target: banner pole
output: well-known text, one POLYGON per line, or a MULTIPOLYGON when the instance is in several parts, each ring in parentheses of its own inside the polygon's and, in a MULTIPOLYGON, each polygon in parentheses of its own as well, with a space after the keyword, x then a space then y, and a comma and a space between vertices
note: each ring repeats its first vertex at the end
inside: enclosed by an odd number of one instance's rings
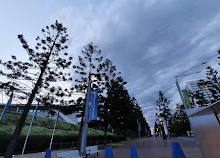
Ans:
POLYGON ((35 112, 32 118, 29 128, 26 138, 23 148, 22 153, 23 156, 25 150, 27 141, 28 141, 29 133, 31 129, 33 121, 35 117, 39 103, 36 105, 36 107, 35 112))
POLYGON ((87 137, 88 127, 89 111, 89 107, 91 88, 91 80, 89 80, 88 83, 88 85, 86 97, 86 102, 85 109, 83 125, 82 134, 81 146, 80 151, 80 155, 82 158, 86 157, 86 151, 87 137))
POLYGON ((26 144, 28 140, 29 135, 32 125, 34 119, 34 115, 33 115, 29 128, 26 138, 23 148, 22 153, 22 155, 24 155, 25 147, 26 149, 26 144))
POLYGON ((56 125, 56 124, 58 120, 59 115, 59 111, 58 109, 57 116, 57 120, 56 118, 55 122, 52 135, 50 143, 49 149, 51 149, 54 136, 56 125))

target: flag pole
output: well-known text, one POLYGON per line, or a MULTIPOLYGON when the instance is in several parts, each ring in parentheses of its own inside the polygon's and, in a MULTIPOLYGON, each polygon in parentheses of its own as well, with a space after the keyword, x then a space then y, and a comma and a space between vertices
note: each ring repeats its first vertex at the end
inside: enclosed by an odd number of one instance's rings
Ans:
POLYGON ((4 117, 5 114, 7 109, 8 109, 12 102, 13 92, 12 90, 12 92, 9 99, 4 108, 1 115, 0 120, 4 117))
MULTIPOLYGON (((56 124, 58 120, 59 114, 59 112, 60 108, 57 113, 57 120, 56 118, 55 122, 52 135, 49 148, 51 150, 53 140, 56 126, 56 124)), ((61 104, 60 105, 61 107, 61 104)))
POLYGON ((138 118, 137 121, 138 128, 139 140, 140 138, 140 134, 139 125, 138 118))
POLYGON ((26 144, 28 140, 29 135, 32 125, 34 119, 36 114, 39 103, 36 105, 35 113, 32 118, 29 128, 26 138, 23 148, 22 153, 23 156, 26 146, 26 144))
POLYGON ((4 112, 6 109, 7 108, 7 104, 6 104, 2 112, 0 119, 1 120, 3 116, 4 112))
POLYGON ((26 138, 23 148, 22 153, 23 156, 26 146, 26 142, 27 143, 30 131, 30 129, 31 129, 34 118, 34 116, 33 116, 30 124, 28 132, 26 138))

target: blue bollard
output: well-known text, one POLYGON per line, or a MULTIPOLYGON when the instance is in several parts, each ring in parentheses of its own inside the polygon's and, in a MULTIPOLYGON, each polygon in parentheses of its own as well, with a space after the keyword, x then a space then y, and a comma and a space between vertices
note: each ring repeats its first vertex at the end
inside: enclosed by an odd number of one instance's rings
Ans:
POLYGON ((172 144, 172 158, 186 158, 179 144, 180 143, 174 142, 172 144))
POLYGON ((51 149, 47 149, 46 153, 44 158, 51 158, 51 149))
POLYGON ((107 147, 106 150, 105 154, 105 158, 114 158, 113 154, 112 147, 107 147))
POLYGON ((137 155, 136 147, 135 146, 131 146, 131 158, 138 158, 138 153, 137 155))

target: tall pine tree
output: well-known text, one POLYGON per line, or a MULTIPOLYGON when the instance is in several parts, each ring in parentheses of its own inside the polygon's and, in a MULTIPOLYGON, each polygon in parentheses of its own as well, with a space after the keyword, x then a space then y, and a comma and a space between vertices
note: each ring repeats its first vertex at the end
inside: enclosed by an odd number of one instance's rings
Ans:
MULTIPOLYGON (((86 93, 87 85, 88 87, 88 82, 89 80, 92 81, 92 87, 94 88, 98 88, 101 83, 101 77, 98 65, 102 63, 103 57, 102 55, 101 57, 101 50, 91 42, 91 43, 88 44, 83 47, 85 48, 81 51, 81 55, 79 56, 78 57, 78 64, 74 65, 73 68, 75 70, 75 74, 78 74, 79 78, 75 79, 75 92, 80 93, 86 93)), ((81 117, 81 120, 78 141, 78 149, 80 149, 81 138, 82 134, 83 120, 85 108, 85 99, 87 98, 79 98, 80 102, 79 104, 76 104, 75 112, 77 112, 80 114, 77 116, 81 117)))
MULTIPOLYGON (((8 84, 19 90, 22 86, 21 81, 29 82, 31 87, 29 91, 27 91, 28 99, 20 118, 16 126, 14 133, 8 146, 6 152, 4 156, 6 158, 11 158, 17 144, 22 128, 24 124, 32 103, 36 95, 44 105, 51 105, 64 102, 64 96, 70 96, 71 94, 69 89, 65 89, 52 83, 59 81, 65 81, 72 80, 69 73, 65 73, 64 69, 68 68, 71 64, 72 57, 68 57, 68 53, 64 52, 67 48, 66 43, 68 39, 68 36, 66 32, 67 29, 60 23, 56 22, 56 23, 46 27, 45 29, 42 29, 43 36, 36 38, 37 43, 34 50, 30 47, 22 35, 17 35, 30 60, 26 62, 17 60, 17 56, 12 56, 12 60, 6 62, 0 61, 0 64, 4 66, 8 70, 4 72, 1 69, 0 74, 7 77, 9 80, 8 84)), ((2 86, 7 88, 7 84, 2 86)))

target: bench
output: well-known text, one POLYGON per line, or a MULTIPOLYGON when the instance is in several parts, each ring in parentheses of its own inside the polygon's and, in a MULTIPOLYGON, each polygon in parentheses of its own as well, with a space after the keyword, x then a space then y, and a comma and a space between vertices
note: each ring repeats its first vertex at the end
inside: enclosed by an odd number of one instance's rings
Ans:
MULTIPOLYGON (((81 158, 78 150, 74 150, 72 151, 65 152, 59 153, 57 153, 57 158, 81 158)), ((86 157, 89 155, 97 153, 97 157, 98 155, 98 153, 102 150, 98 150, 98 146, 88 146, 90 147, 86 147, 86 157)))
POLYGON ((100 150, 98 150, 98 146, 90 146, 86 147, 86 155, 89 155, 97 153, 97 157, 98 155, 98 153, 102 151, 100 150))
POLYGON ((79 151, 77 150, 73 150, 73 151, 58 153, 57 154, 57 158, 81 158, 79 154, 79 151))

